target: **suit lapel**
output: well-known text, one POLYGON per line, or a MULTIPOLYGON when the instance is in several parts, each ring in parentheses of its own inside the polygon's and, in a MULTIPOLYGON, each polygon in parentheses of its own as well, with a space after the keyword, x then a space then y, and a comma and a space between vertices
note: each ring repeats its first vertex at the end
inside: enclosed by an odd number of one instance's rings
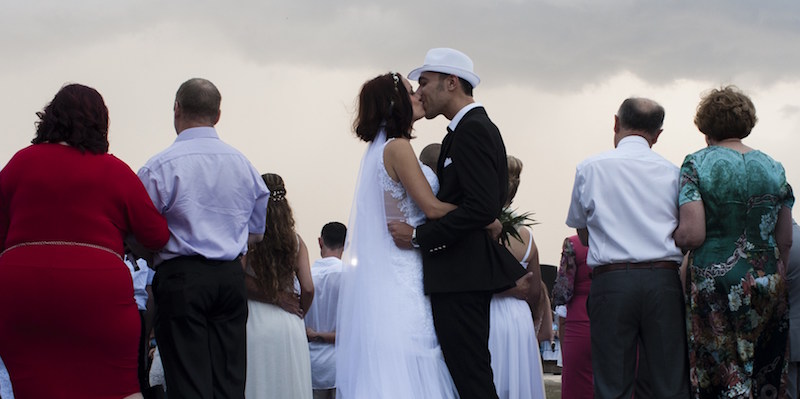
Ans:
MULTIPOLYGON (((439 158, 437 162, 437 175, 442 177, 442 172, 444 168, 444 163, 447 157, 456 133, 448 127, 447 129, 448 133, 443 140, 439 158)), ((485 110, 482 106, 478 106, 467 112, 462 118, 456 128, 457 131, 461 125, 462 126, 464 121, 473 116, 479 114, 486 115, 485 110)))

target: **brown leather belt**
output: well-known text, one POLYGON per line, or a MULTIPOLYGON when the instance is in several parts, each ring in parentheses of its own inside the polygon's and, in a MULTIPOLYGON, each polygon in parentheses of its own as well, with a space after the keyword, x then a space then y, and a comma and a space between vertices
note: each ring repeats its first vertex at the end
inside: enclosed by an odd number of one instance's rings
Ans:
POLYGON ((591 276, 593 277, 606 272, 625 270, 658 269, 663 269, 678 270, 680 266, 679 263, 672 261, 655 261, 653 262, 629 263, 615 263, 596 266, 591 272, 591 276))

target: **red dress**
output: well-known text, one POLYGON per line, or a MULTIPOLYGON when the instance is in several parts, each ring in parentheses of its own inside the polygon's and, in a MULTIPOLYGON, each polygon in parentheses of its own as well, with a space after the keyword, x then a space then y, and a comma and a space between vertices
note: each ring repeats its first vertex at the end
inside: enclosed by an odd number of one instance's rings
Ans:
POLYGON ((156 209, 138 178, 126 164, 112 155, 83 153, 73 147, 57 144, 37 144, 19 151, 0 172, 0 271, 0 356, 7 366, 16 398, 121 398, 139 391, 137 376, 137 353, 140 330, 137 307, 134 301, 131 276, 121 259, 124 237, 131 233, 147 248, 158 249, 167 243, 169 234, 165 220, 156 209))

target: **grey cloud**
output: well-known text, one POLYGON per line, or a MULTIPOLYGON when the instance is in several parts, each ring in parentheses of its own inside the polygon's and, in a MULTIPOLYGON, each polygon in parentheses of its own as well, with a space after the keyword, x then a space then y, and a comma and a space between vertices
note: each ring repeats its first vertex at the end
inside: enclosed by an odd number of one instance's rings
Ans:
POLYGON ((780 110, 780 114, 785 118, 789 119, 797 116, 800 115, 800 106, 794 105, 784 105, 780 110))
POLYGON ((795 48, 800 39, 800 3, 793 1, 622 1, 466 1, 446 0, 433 2, 418 0, 387 3, 354 0, 328 1, 321 0, 235 1, 231 2, 183 1, 161 5, 154 1, 114 3, 113 7, 99 1, 60 5, 59 1, 32 11, 21 6, 0 18, 0 46, 24 53, 25 34, 36 40, 38 49, 63 49, 135 32, 163 22, 187 27, 187 37, 172 40, 191 40, 194 34, 222 35, 233 48, 252 61, 263 64, 280 63, 314 65, 336 68, 373 67, 406 71, 420 64, 428 47, 443 46, 457 47, 472 56, 483 79, 498 84, 533 84, 546 90, 573 90, 627 70, 652 83, 667 84, 677 79, 698 79, 724 83, 746 75, 752 84, 766 85, 800 78, 800 53, 795 48))

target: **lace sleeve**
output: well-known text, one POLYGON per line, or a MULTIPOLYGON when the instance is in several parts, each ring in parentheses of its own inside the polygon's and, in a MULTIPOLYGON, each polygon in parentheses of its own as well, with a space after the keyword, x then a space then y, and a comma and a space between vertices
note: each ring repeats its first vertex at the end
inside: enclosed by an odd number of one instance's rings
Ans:
POLYGON ((561 305, 565 305, 569 302, 573 295, 575 275, 577 269, 576 254, 571 242, 568 238, 564 240, 562 248, 562 254, 559 268, 553 290, 553 301, 556 306, 561 305))

